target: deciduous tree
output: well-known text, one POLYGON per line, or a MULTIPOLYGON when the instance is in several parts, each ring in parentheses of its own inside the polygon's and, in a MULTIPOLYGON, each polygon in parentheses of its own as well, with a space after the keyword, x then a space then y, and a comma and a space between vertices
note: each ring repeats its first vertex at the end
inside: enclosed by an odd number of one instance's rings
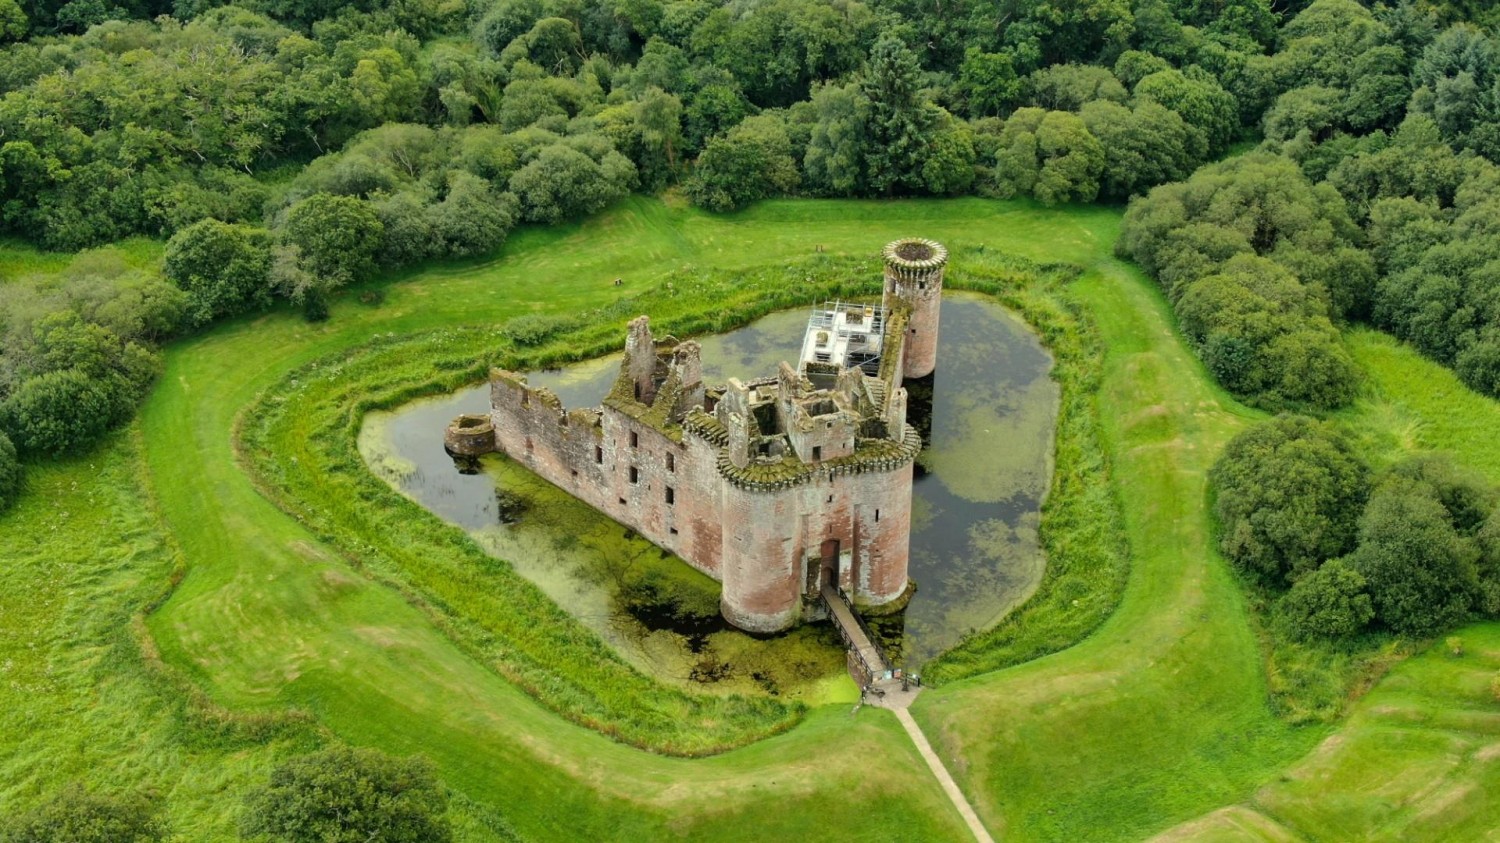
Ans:
POLYGON ((1220 548, 1236 566, 1278 588, 1305 576, 1325 561, 1352 551, 1359 521, 1369 490, 1368 470, 1356 455, 1348 437, 1332 425, 1303 416, 1283 415, 1244 431, 1230 442, 1209 473, 1215 494, 1215 511, 1220 523, 1220 548))

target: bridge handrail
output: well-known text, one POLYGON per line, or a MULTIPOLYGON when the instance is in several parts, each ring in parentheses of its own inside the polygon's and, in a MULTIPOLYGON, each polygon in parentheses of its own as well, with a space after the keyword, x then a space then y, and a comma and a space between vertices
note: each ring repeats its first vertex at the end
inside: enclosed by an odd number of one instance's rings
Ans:
POLYGON ((846 592, 841 588, 835 586, 830 589, 826 588, 821 591, 824 601, 828 600, 827 591, 832 590, 841 602, 868 643, 871 653, 866 653, 864 647, 856 646, 849 633, 838 620, 838 616, 831 605, 829 609, 837 629, 848 650, 856 655, 865 668, 866 672, 873 676, 881 674, 888 669, 889 663, 879 645, 864 621, 855 610, 846 592), (871 655, 875 659, 875 663, 871 663, 871 655))
POLYGON ((886 657, 875 636, 864 619, 855 608, 850 597, 842 587, 835 586, 835 589, 841 600, 845 605, 868 640, 875 649, 884 663, 889 666, 889 661, 886 657))

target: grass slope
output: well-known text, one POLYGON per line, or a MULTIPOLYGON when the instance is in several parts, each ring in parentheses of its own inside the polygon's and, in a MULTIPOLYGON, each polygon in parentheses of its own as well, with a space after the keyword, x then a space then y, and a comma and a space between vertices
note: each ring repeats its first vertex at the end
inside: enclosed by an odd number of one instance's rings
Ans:
MULTIPOLYGON (((398 594, 357 577, 306 530, 259 496, 235 463, 230 442, 235 413, 284 373, 312 359, 365 340, 377 331, 409 332, 460 322, 487 324, 545 302, 548 312, 565 312, 615 296, 611 278, 624 274, 628 290, 647 286, 654 274, 685 261, 661 255, 674 239, 645 235, 663 207, 644 202, 636 211, 607 216, 571 233, 536 232, 514 261, 391 287, 382 308, 342 305, 326 325, 308 326, 282 314, 239 323, 169 350, 165 376, 142 414, 150 467, 168 524, 192 564, 178 591, 150 623, 166 658, 186 666, 219 701, 255 711, 300 706, 347 740, 433 755, 448 781, 479 803, 500 809, 524 834, 547 838, 619 837, 675 831, 719 839, 830 827, 877 839, 915 835, 945 840, 961 834, 961 826, 888 714, 867 711, 851 730, 844 710, 824 710, 791 734, 703 762, 672 761, 630 750, 585 729, 567 726, 461 652, 398 594), (742 819, 754 811, 758 819, 753 830, 742 819)), ((911 220, 846 221, 840 243, 831 229, 816 232, 830 250, 856 251, 913 229, 911 220)), ((970 203, 970 216, 1002 220, 991 208, 970 203)), ((942 207, 923 203, 930 217, 942 207)), ((738 229, 738 217, 720 225, 738 229)))
MULTIPOLYGON (((0 551, 29 561, 6 569, 5 597, 18 633, 0 639, 4 659, 22 655, 40 630, 54 642, 56 681, 35 712, 58 711, 51 736, 8 744, 6 805, 26 805, 73 769, 101 781, 166 782, 174 817, 195 817, 190 840, 228 839, 237 784, 285 746, 245 745, 236 753, 160 737, 169 690, 96 706, 99 687, 149 687, 124 650, 98 651, 171 571, 163 548, 180 547, 188 574, 149 626, 165 660, 186 670, 212 700, 249 713, 304 709, 335 737, 396 752, 426 751, 458 793, 471 839, 490 839, 481 820, 497 812, 525 836, 538 839, 764 839, 767 834, 799 838, 963 840, 967 834, 893 720, 882 712, 818 709, 792 731, 710 759, 666 759, 626 747, 554 716, 465 654, 399 594, 362 578, 303 527, 262 498, 234 462, 232 432, 237 411, 297 367, 380 335, 489 324, 518 312, 591 309, 685 264, 739 268, 826 250, 866 255, 891 237, 910 234, 988 245, 1042 262, 1066 261, 1090 268, 1071 290, 1097 324, 1106 350, 1099 402, 1133 558, 1122 607, 1083 644, 1032 663, 953 684, 922 697, 916 715, 992 830, 1016 839, 1136 838, 1201 815, 1204 835, 1357 837, 1398 828, 1429 837, 1472 837, 1495 825, 1497 807, 1472 795, 1495 789, 1483 735, 1500 708, 1475 695, 1495 646, 1492 626, 1466 632, 1474 656, 1453 660, 1427 655, 1401 666, 1353 715, 1345 744, 1319 743, 1331 729, 1290 729, 1270 715, 1260 658, 1239 589, 1212 550, 1203 475, 1218 448, 1251 417, 1213 388, 1175 335, 1165 305, 1139 273, 1109 257, 1119 214, 1102 208, 1044 210, 1023 202, 774 202, 721 218, 638 198, 578 227, 518 232, 501 260, 431 268, 392 286, 378 309, 341 299, 329 323, 309 327, 287 312, 241 321, 168 349, 166 373, 141 416, 145 466, 159 502, 159 525, 140 510, 128 447, 110 472, 78 463, 34 472, 41 493, 0 519, 0 551), (95 584, 71 590, 72 616, 26 610, 54 586, 50 558, 107 561, 95 584), (46 508, 70 495, 124 519, 89 518, 59 540, 49 533, 46 508), (1446 764, 1455 811, 1410 809, 1427 787, 1422 763, 1446 764), (1398 754, 1383 740, 1405 706, 1404 728, 1423 731, 1398 754), (1363 786, 1394 761, 1414 765, 1415 775, 1381 777, 1377 792, 1363 786), (98 740, 96 757, 70 749, 98 740)), ((1393 379, 1365 416, 1371 441, 1468 442, 1443 430, 1447 398, 1423 395, 1421 372, 1393 379)))
POLYGON ((114 435, 97 454, 85 459, 33 466, 28 474, 29 493, 0 520, 0 731, 0 803, 14 808, 31 804, 78 780, 104 794, 130 789, 155 793, 182 839, 202 839, 232 827, 237 801, 226 797, 262 780, 274 761, 289 751, 310 746, 310 730, 244 720, 199 705, 144 658, 133 619, 161 596, 177 560, 158 532, 140 483, 137 446, 129 435, 114 435))
POLYGON ((1320 732, 1290 729, 1270 714, 1258 648, 1246 618, 1240 588, 1215 554, 1205 504, 1206 471, 1221 446, 1255 416, 1213 387, 1172 328, 1168 309, 1153 287, 1132 268, 1107 258, 1096 262, 1073 289, 1099 325, 1105 351, 1101 414, 1125 518, 1133 569, 1120 608, 1093 637, 1069 651, 998 674, 944 688, 919 700, 914 713, 956 766, 981 815, 1013 839, 1130 839, 1244 793, 1312 744, 1320 732))
MULTIPOLYGON (((1500 624, 1485 623, 1458 630, 1465 654, 1455 659, 1442 643, 1430 644, 1424 653, 1395 667, 1356 707, 1346 722, 1311 753, 1254 793, 1245 804, 1214 812, 1169 831, 1165 839, 1263 840, 1492 840, 1500 817, 1491 795, 1500 791, 1500 709, 1489 684, 1500 672, 1500 624)), ((1391 462, 1414 450, 1439 450, 1500 484, 1500 403, 1466 389, 1452 372, 1384 334, 1363 328, 1347 334, 1351 349, 1367 375, 1365 395, 1339 419, 1362 436, 1367 452, 1391 462)))

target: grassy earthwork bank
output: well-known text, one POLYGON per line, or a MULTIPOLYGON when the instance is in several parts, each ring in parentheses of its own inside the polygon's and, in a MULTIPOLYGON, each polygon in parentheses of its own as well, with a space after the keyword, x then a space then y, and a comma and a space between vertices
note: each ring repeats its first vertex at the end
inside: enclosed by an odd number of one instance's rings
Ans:
MULTIPOLYGON (((383 302, 363 305, 356 290, 336 301, 330 321, 310 326, 288 311, 240 320, 175 345, 136 429, 93 457, 37 468, 21 506, 0 517, 0 605, 4 763, 0 805, 23 809, 70 779, 156 788, 182 840, 233 840, 236 798, 280 757, 330 739, 431 756, 458 797, 452 810, 462 839, 966 839, 961 821, 887 713, 686 695, 654 685, 577 631, 501 564, 473 556, 466 538, 393 493, 360 466, 352 437, 362 412, 475 378, 492 361, 555 362, 602 351, 637 307, 683 331, 724 329, 778 304, 800 305, 848 279, 850 260, 866 257, 872 286, 878 246, 899 235, 929 236, 955 246, 955 284, 986 289, 1026 317, 1051 344, 1063 383, 1059 467, 1043 536, 1054 562, 1090 558, 1106 564, 1050 569, 1036 600, 992 633, 967 640, 936 669, 952 680, 920 698, 915 715, 997 839, 1135 839, 1165 830, 1238 839, 1474 838, 1493 827, 1499 714, 1486 686, 1500 659, 1495 625, 1466 629, 1464 658, 1431 651, 1400 664, 1336 726, 1293 727, 1275 713, 1246 597, 1214 549, 1203 475, 1224 442, 1257 417, 1215 389, 1173 329, 1168 309, 1147 279, 1111 255, 1118 211, 990 202, 771 202, 725 217, 635 198, 579 226, 519 231, 497 260, 439 266, 380 283, 383 302), (1083 271, 1034 296, 1014 284, 1016 262, 979 256, 997 253, 1083 271), (574 329, 518 349, 500 326, 522 314, 561 320, 574 329), (179 571, 181 583, 143 623, 131 622, 160 598, 179 571), (729 279, 734 289, 689 289, 692 279, 729 279), (672 758, 631 744, 685 755, 730 748, 708 758, 672 758)), ((1352 347, 1371 374, 1370 392, 1346 421, 1386 449, 1442 447, 1493 476, 1500 470, 1500 408, 1441 379, 1445 371, 1381 337, 1355 333, 1352 347)))

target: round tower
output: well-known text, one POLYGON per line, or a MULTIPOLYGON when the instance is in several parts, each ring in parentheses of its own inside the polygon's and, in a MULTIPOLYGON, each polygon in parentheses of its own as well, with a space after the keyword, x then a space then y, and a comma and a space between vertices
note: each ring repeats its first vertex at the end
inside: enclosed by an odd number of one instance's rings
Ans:
POLYGON ((903 375, 907 378, 923 378, 935 370, 943 277, 948 255, 946 248, 935 241, 917 238, 907 238, 891 242, 883 250, 886 307, 901 305, 907 309, 908 315, 903 342, 903 375))

